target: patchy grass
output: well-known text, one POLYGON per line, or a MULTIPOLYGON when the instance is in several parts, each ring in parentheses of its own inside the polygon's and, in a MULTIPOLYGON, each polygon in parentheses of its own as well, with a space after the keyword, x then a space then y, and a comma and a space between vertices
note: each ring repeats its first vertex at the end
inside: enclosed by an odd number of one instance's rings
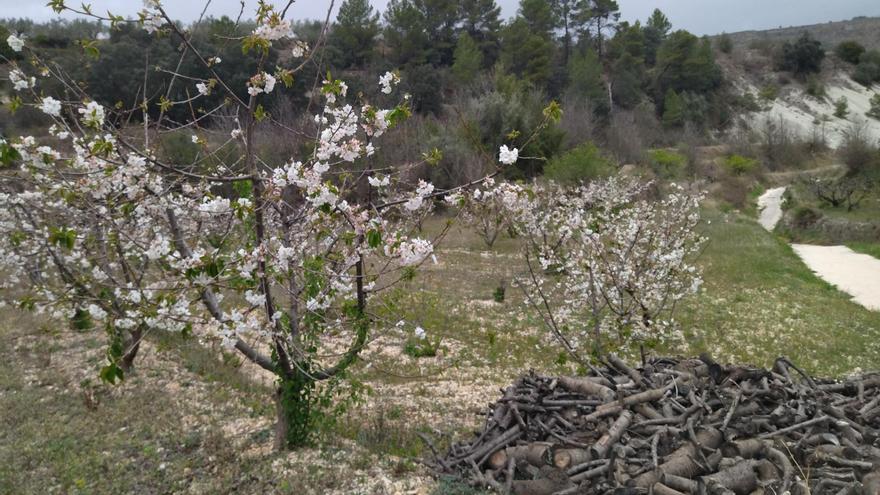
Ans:
POLYGON ((880 259, 880 243, 847 243, 846 245, 851 249, 857 252, 870 255, 876 258, 880 259))
POLYGON ((688 353, 708 351, 720 359, 769 366, 777 356, 785 355, 819 375, 842 375, 856 368, 876 369, 880 356, 880 313, 870 311, 850 301, 848 296, 815 276, 801 261, 783 239, 767 233, 753 220, 739 215, 729 215, 707 212, 707 235, 710 241, 700 261, 704 269, 705 287, 699 296, 686 302, 677 316, 688 336, 688 353))
MULTIPOLYGON (((466 494, 477 493, 448 479, 435 483, 415 460, 426 453, 418 434, 429 434, 441 449, 455 436, 479 426, 481 409, 499 396, 499 389, 530 368, 549 373, 574 372, 574 365, 566 361, 511 281, 524 270, 519 240, 502 237, 490 252, 476 234, 455 227, 438 253, 438 265, 430 264, 376 310, 388 322, 353 373, 371 390, 338 424, 325 445, 288 454, 271 452, 273 412, 271 383, 255 380, 253 369, 236 358, 176 336, 156 335, 146 344, 136 372, 122 386, 110 387, 96 383, 96 372, 103 359, 101 335, 46 331, 32 317, 7 310, 0 332, 0 419, 0 493, 60 492, 65 493, 371 493, 466 494), (412 330, 394 333, 394 313, 424 328, 431 342, 439 342, 435 357, 416 358, 403 352, 412 330), (494 295, 499 286, 507 287, 505 301, 496 303, 494 295)), ((704 290, 679 308, 678 317, 688 339, 680 345, 660 351, 693 354, 706 350, 720 359, 769 366, 776 357, 784 354, 818 375, 842 375, 856 368, 876 368, 880 358, 880 313, 870 312, 812 274, 782 239, 764 231, 748 216, 708 209, 705 230, 710 240, 700 260, 706 280, 704 290)), ((441 229, 443 218, 427 222, 426 235, 441 229)))

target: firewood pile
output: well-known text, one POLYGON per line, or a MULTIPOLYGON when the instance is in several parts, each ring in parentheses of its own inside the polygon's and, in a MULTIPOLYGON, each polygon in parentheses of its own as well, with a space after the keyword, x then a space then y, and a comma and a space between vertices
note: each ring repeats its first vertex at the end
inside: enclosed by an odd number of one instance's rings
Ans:
POLYGON ((801 495, 880 495, 880 373, 841 381, 814 379, 782 357, 771 370, 721 365, 704 356, 699 359, 653 359, 636 370, 613 356, 604 368, 595 367, 587 377, 547 377, 531 373, 517 380, 490 409, 484 428, 470 441, 456 444, 444 455, 435 454, 431 464, 440 475, 455 476, 470 484, 503 493, 530 495, 605 494, 646 494, 801 495))

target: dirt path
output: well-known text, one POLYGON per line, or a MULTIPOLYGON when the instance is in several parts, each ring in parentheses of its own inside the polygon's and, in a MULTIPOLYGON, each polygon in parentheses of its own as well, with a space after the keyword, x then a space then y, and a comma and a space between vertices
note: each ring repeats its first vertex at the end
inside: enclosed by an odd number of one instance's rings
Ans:
POLYGON ((758 207, 760 211, 759 223, 767 230, 772 232, 782 217, 782 208, 783 196, 786 190, 785 186, 767 190, 758 200, 758 207))
MULTIPOLYGON (((871 310, 880 311, 880 260, 869 255, 857 253, 844 246, 824 246, 793 244, 793 249, 808 267, 822 279, 852 296, 854 301, 871 310)), ((782 203, 785 187, 767 190, 758 200, 758 206, 760 211, 759 222, 765 229, 772 232, 782 217, 782 203)))
POLYGON ((794 250, 802 259, 818 276, 837 287, 841 290, 853 296, 853 300, 871 310, 880 311, 880 260, 869 255, 857 253, 844 246, 818 246, 793 244, 794 250))

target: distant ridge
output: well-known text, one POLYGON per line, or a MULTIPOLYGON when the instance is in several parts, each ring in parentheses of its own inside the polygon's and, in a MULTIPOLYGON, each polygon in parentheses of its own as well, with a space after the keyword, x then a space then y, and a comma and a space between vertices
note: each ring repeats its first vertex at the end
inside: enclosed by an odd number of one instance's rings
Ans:
POLYGON ((857 41, 870 49, 880 49, 880 17, 857 17, 850 20, 823 23, 803 26, 780 28, 759 31, 755 30, 738 32, 729 34, 735 45, 739 47, 746 47, 755 42, 767 41, 774 42, 781 42, 799 37, 805 30, 824 44, 826 49, 830 50, 842 41, 851 40, 857 41))

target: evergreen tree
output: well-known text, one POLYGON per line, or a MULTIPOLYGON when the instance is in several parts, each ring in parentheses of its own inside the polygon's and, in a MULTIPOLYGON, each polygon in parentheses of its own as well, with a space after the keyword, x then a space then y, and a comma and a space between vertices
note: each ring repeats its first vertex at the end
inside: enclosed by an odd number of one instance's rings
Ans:
POLYGON ((336 22, 330 33, 328 43, 333 52, 333 58, 336 66, 342 68, 355 67, 363 67, 371 60, 374 53, 375 39, 379 32, 379 16, 367 0, 345 0, 340 7, 336 22))
POLYGON ((825 52, 822 46, 821 42, 811 37, 808 32, 804 32, 802 36, 795 42, 786 42, 783 46, 781 59, 779 65, 780 69, 788 71, 801 78, 805 78, 808 74, 820 72, 821 68, 821 64, 825 56, 825 52))
POLYGON ((484 67, 491 67, 498 58, 500 46, 499 41, 501 26, 500 15, 502 11, 494 0, 462 0, 460 4, 461 31, 468 34, 477 45, 482 54, 484 67))
POLYGON ((665 96, 664 103, 664 107, 662 116, 663 124, 669 127, 679 127, 684 125, 685 115, 684 103, 680 95, 670 88, 665 96))
POLYGON ((548 40, 552 39, 552 34, 557 24, 557 21, 550 3, 546 0, 520 0, 519 18, 523 19, 531 33, 542 37, 548 40))
POLYGON ((582 21, 585 17, 581 11, 587 6, 586 0, 549 0, 556 20, 556 24, 562 31, 562 64, 567 65, 570 56, 575 34, 583 28, 582 21))
POLYGON ((707 38, 701 39, 686 31, 680 30, 671 34, 658 50, 654 84, 657 97, 661 98, 671 89, 678 93, 689 92, 700 94, 710 92, 718 88, 722 79, 722 73, 715 61, 711 43, 707 38))
POLYGON ((603 58, 605 49, 604 44, 604 38, 606 33, 615 27, 620 17, 620 11, 619 6, 616 0, 585 0, 585 3, 578 9, 577 22, 584 26, 584 33, 581 35, 593 39, 596 45, 596 50, 600 57, 603 58))
POLYGON ((657 52, 660 46, 666 39, 672 27, 671 23, 662 11, 655 9, 645 26, 644 31, 645 53, 645 63, 649 66, 655 65, 657 52))
POLYGON ((604 115, 610 110, 605 86, 602 77, 603 69, 598 57, 593 48, 586 43, 582 43, 573 52, 568 65, 569 80, 567 90, 571 94, 577 97, 589 100, 597 114, 604 115))
POLYGON ((397 66, 416 65, 428 62, 431 55, 431 41, 426 32, 425 21, 423 14, 415 4, 414 0, 390 0, 384 15, 386 24, 385 31, 385 41, 391 52, 389 58, 391 63, 397 66))
MULTIPOLYGON (((529 22, 522 16, 516 19, 502 31, 502 51, 501 62, 508 72, 525 80, 537 88, 544 88, 552 75, 553 69, 552 64, 553 60, 554 48, 549 32, 544 31, 539 34, 532 30, 529 22)), ((524 3, 533 0, 524 0, 524 3)))
POLYGON ((483 64, 483 55, 474 39, 466 32, 460 35, 454 55, 454 62, 452 68, 452 72, 458 82, 468 84, 474 81, 478 76, 483 64))

